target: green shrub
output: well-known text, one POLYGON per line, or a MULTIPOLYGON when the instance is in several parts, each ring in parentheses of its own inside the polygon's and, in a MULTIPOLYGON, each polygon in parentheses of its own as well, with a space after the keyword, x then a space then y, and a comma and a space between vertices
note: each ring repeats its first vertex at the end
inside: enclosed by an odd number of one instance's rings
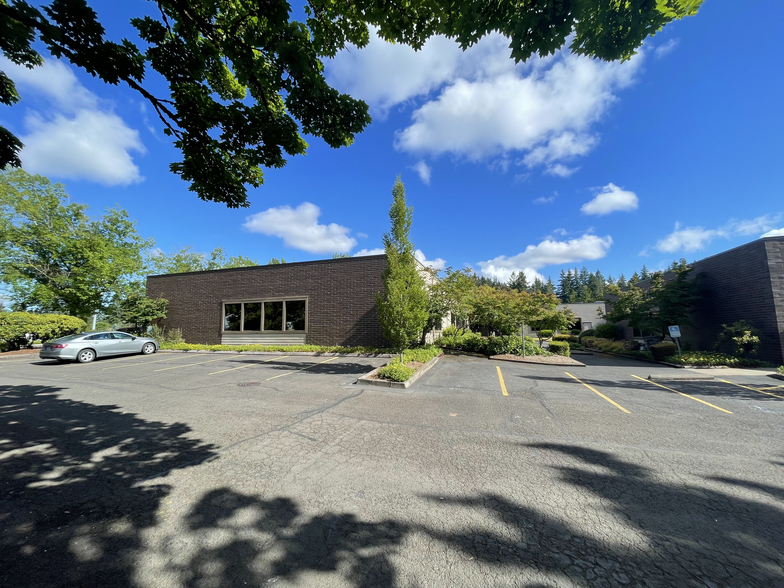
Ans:
POLYGON ((779 366, 777 369, 777 373, 784 375, 784 364, 783 366, 779 366))
POLYGON ((602 323, 604 324, 597 325, 594 329, 595 336, 597 337, 616 340, 621 338, 620 333, 620 328, 616 324, 610 323, 602 323))
POLYGON ((586 337, 591 337, 595 335, 595 330, 593 329, 588 329, 586 330, 581 332, 579 335, 580 342, 582 342, 582 339, 586 337))
POLYGON ((723 329, 716 344, 716 349, 719 350, 723 344, 728 344, 732 346, 735 354, 742 356, 753 355, 757 353, 760 345, 760 331, 744 320, 736 322, 729 326, 725 324, 722 325, 723 329))
POLYGON ((254 352, 303 352, 326 353, 336 353, 345 354, 349 353, 368 354, 390 353, 392 350, 369 347, 353 346, 355 347, 333 346, 303 345, 260 345, 256 344, 238 345, 212 345, 181 343, 169 343, 161 342, 161 349, 192 351, 230 351, 243 352, 247 351, 254 352))
POLYGON ((574 329, 570 331, 570 333, 571 335, 578 336, 582 333, 581 332, 579 329, 574 329))
POLYGON ((549 345, 549 351, 555 355, 570 356, 570 346, 568 342, 564 341, 551 341, 549 345))
POLYGON ((623 345, 624 351, 639 351, 642 345, 639 341, 633 340, 624 340, 623 345))
POLYGON ((748 358, 731 356, 723 353, 713 352, 696 351, 692 352, 683 353, 681 357, 671 357, 667 359, 668 362, 683 365, 704 366, 708 367, 713 366, 740 367, 773 367, 770 363, 760 360, 748 358))
POLYGON ((414 362, 425 363, 442 353, 441 349, 435 346, 425 346, 406 350, 403 353, 403 358, 404 364, 408 364, 410 362, 414 362))
POLYGON ((29 346, 31 342, 36 340, 47 341, 68 335, 86 331, 86 322, 78 318, 66 315, 46 314, 38 314, 22 312, 13 312, 11 313, 0 313, 0 347, 4 350, 14 350, 29 346))
POLYGON ((404 382, 410 378, 414 373, 415 369, 401 364, 398 357, 387 365, 381 368, 377 373, 377 378, 400 382, 404 382))
MULTIPOLYGON (((572 335, 561 334, 557 334, 552 337, 553 342, 554 341, 571 341, 572 339, 572 335)), ((576 342, 576 337, 575 340, 576 342)))
POLYGON ((677 347, 675 343, 665 341, 652 345, 650 348, 654 358, 659 361, 663 361, 677 354, 677 347))
POLYGON ((162 343, 169 343, 173 344, 182 343, 185 341, 181 328, 174 328, 166 329, 157 325, 152 325, 147 334, 147 335, 157 340, 162 343))
POLYGON ((570 349, 573 350, 584 350, 584 348, 582 344, 578 343, 570 343, 570 349))
POLYGON ((554 331, 545 329, 538 331, 538 333, 539 337, 543 339, 548 339, 552 337, 553 336, 553 332, 554 331))

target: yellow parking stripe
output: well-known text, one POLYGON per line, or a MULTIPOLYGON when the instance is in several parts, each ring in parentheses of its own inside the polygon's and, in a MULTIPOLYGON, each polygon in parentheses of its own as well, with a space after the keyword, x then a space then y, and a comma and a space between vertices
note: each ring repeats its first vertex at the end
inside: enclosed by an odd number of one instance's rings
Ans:
POLYGON ((257 366, 264 363, 285 358, 290 356, 282 356, 280 357, 276 357, 261 361, 255 362, 251 364, 244 365, 237 367, 218 371, 207 374, 209 375, 213 375, 226 372, 248 368, 257 366))
POLYGON ((306 370, 321 364, 329 362, 339 358, 339 355, 328 359, 295 371, 289 372, 268 378, 264 381, 267 381, 278 378, 282 377, 306 370))
MULTIPOLYGON (((720 379, 716 378, 721 382, 727 383, 738 387, 757 392, 778 398, 784 399, 784 396, 779 395, 764 391, 766 389, 758 389, 749 387, 725 380, 720 379)), ((774 388, 767 388, 770 389, 776 389, 774 388)))
POLYGON ((732 412, 709 403, 693 396, 689 395, 655 382, 646 379, 632 374, 632 376, 638 379, 665 389, 673 392, 701 403, 728 414, 733 414, 732 412))
POLYGON ((563 372, 567 375, 571 377, 581 384, 607 401, 625 413, 630 414, 630 411, 626 409, 614 401, 598 391, 594 388, 568 372, 563 372))
POLYGON ((503 396, 508 396, 508 394, 503 377, 501 371, 500 366, 496 366, 498 376, 503 396))
POLYGON ((119 369, 141 365, 145 365, 149 364, 171 361, 178 358, 176 357, 171 357, 166 359, 161 359, 153 361, 148 361, 136 363, 129 364, 125 364, 120 366, 116 366, 104 368, 101 371, 119 369))
POLYGON ((761 388, 757 390, 771 390, 775 389, 784 388, 784 385, 779 385, 781 386, 776 386, 761 388))
POLYGON ((211 360, 176 366, 154 370, 154 372, 166 371, 169 370, 178 369, 186 367, 219 361, 226 361, 228 358, 221 358, 217 359, 211 360))

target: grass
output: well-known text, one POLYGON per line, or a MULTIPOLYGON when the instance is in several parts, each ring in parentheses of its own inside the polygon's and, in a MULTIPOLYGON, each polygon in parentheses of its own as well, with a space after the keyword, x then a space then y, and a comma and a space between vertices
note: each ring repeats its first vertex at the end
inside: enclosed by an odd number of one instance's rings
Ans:
POLYGON ((201 351, 231 351, 244 352, 248 351, 261 352, 305 352, 328 353, 345 353, 372 354, 391 353, 391 350, 371 347, 357 346, 350 347, 344 346, 293 345, 211 345, 180 343, 172 343, 160 342, 161 349, 170 350, 201 351))

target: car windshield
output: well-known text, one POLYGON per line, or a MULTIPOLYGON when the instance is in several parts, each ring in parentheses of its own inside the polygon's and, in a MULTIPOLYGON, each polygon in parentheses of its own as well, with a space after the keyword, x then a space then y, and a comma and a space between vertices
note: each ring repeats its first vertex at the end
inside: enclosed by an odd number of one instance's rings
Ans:
POLYGON ((50 342, 57 342, 70 341, 81 337, 85 335, 85 333, 81 333, 79 334, 75 334, 66 336, 51 340, 50 342))

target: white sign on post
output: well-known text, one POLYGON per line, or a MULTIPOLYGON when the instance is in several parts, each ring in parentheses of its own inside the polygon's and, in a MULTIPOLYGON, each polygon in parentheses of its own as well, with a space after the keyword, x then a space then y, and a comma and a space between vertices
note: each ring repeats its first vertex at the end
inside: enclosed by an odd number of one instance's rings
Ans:
POLYGON ((681 336, 679 326, 669 326, 668 328, 670 337, 674 339, 682 337, 681 336))

